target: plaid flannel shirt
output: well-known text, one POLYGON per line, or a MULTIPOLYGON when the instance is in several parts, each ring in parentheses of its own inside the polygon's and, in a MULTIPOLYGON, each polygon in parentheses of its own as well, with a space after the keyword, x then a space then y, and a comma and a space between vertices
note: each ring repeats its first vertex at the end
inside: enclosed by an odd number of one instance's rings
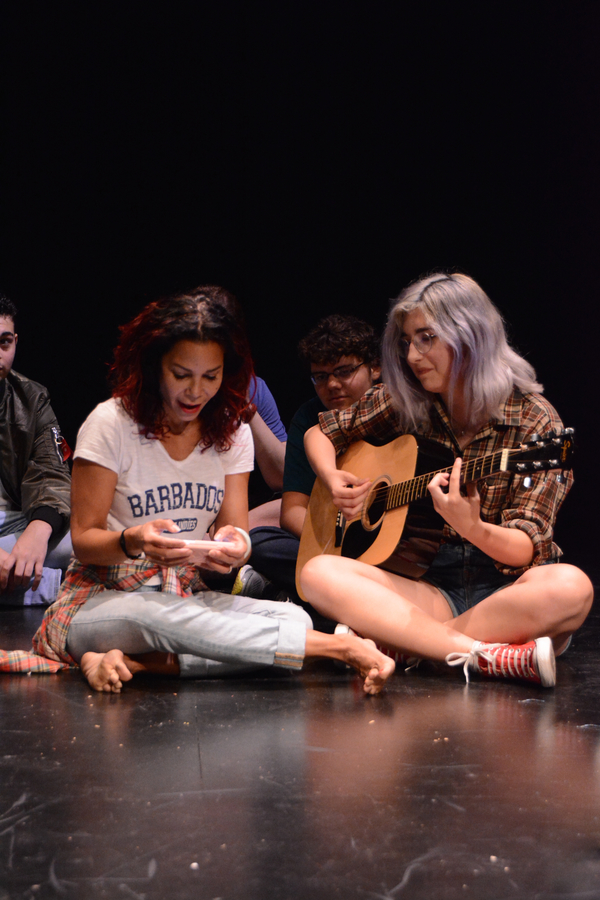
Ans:
POLYGON ((47 609, 40 627, 34 636, 31 651, 0 651, 0 671, 25 673, 53 673, 77 664, 67 651, 67 637, 71 621, 81 607, 88 599, 105 590, 129 592, 142 589, 144 585, 157 574, 162 574, 162 591, 184 597, 206 589, 197 568, 193 566, 161 567, 150 562, 126 563, 110 566, 85 566, 74 559, 69 566, 57 600, 47 609))
MULTIPOLYGON (((555 474, 541 472, 530 474, 531 486, 525 487, 524 475, 502 472, 489 477, 478 485, 481 501, 481 517, 485 522, 524 530, 533 542, 534 554, 531 566, 515 569, 496 562, 497 567, 502 573, 518 576, 531 567, 560 557, 562 552, 552 539, 557 512, 572 483, 572 473, 567 473, 564 484, 559 483, 555 474)), ((554 408, 540 394, 522 393, 515 389, 502 406, 499 415, 483 426, 465 448, 461 450, 444 406, 436 397, 431 409, 431 422, 423 425, 416 433, 446 446, 465 461, 507 448, 514 448, 538 434, 542 437, 552 431, 561 432, 563 425, 554 408)), ((371 438, 384 442, 399 436, 401 432, 390 394, 384 385, 377 385, 366 393, 362 399, 346 410, 320 413, 320 427, 332 442, 338 455, 345 451, 353 441, 371 438)), ((443 532, 443 540, 457 542, 461 537, 446 522, 443 532)))

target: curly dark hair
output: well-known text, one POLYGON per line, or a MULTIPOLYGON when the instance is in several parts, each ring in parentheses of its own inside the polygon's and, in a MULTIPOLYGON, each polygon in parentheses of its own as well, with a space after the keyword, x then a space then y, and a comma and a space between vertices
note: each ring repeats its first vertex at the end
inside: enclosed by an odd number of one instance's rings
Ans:
POLYGON ((0 291, 0 316, 11 319, 14 323, 17 315, 17 309, 14 303, 4 293, 0 291))
POLYGON ((248 421, 255 409, 248 401, 248 387, 253 374, 253 365, 241 310, 236 298, 222 287, 205 285, 183 293, 163 298, 149 304, 130 322, 120 328, 121 336, 110 371, 114 397, 119 398, 128 414, 141 426, 141 433, 148 438, 159 438, 167 432, 160 386, 161 360, 178 341, 215 342, 224 350, 223 381, 217 394, 204 406, 199 415, 201 426, 200 446, 206 448, 214 446, 219 450, 226 450, 231 446, 234 433, 243 421, 248 421))
POLYGON ((332 314, 320 320, 316 326, 299 342, 298 349, 300 358, 307 364, 317 364, 332 365, 343 356, 355 356, 368 365, 378 365, 380 356, 379 338, 374 328, 367 323, 352 315, 332 314))

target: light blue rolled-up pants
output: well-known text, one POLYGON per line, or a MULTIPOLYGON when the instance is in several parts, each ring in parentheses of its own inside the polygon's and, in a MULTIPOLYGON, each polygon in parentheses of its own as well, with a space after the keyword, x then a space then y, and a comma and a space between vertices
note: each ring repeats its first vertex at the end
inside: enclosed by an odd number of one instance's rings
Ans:
POLYGON ((157 651, 178 654, 181 677, 218 677, 272 665, 299 670, 303 663, 307 629, 312 628, 311 617, 295 604, 270 601, 230 595, 208 590, 186 598, 158 591, 143 590, 134 592, 105 591, 88 600, 74 616, 68 631, 68 650, 77 662, 87 651, 104 652, 117 648, 129 656, 157 651))

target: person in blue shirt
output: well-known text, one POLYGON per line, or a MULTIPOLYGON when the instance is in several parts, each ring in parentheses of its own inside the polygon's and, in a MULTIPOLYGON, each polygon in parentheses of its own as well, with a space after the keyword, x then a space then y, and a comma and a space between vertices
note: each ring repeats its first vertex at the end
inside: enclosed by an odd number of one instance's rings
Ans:
POLYGON ((250 529, 261 526, 277 526, 279 522, 281 503, 280 493, 282 489, 287 436, 286 430, 280 417, 276 402, 264 379, 254 376, 250 386, 249 397, 257 410, 249 421, 254 443, 256 468, 250 477, 249 492, 250 507, 249 514, 250 529))

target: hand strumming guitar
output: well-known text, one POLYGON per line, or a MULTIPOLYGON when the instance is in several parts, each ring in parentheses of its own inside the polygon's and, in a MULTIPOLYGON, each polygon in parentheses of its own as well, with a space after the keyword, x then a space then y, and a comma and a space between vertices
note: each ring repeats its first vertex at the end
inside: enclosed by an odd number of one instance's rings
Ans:
POLYGON ((326 483, 331 493, 333 503, 343 514, 347 520, 352 519, 360 514, 366 497, 373 481, 363 478, 359 478, 348 471, 335 469, 329 473, 326 483))

